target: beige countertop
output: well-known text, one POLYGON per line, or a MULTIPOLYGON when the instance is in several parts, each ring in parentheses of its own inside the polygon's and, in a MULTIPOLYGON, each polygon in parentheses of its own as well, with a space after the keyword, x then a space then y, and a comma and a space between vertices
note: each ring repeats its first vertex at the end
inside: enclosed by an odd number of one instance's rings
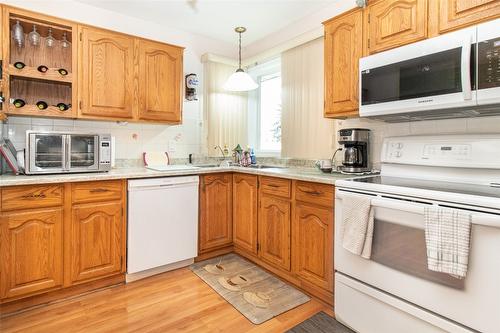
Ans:
POLYGON ((314 168, 269 168, 263 169, 239 167, 193 167, 188 169, 160 171, 151 170, 143 167, 125 167, 123 168, 115 168, 108 172, 90 173, 59 174, 47 175, 18 175, 6 174, 0 176, 0 187, 23 185, 28 185, 52 183, 91 181, 118 179, 132 179, 176 176, 204 174, 222 172, 236 172, 277 177, 291 179, 315 182, 334 185, 336 180, 341 179, 352 178, 352 175, 334 174, 325 174, 314 168))

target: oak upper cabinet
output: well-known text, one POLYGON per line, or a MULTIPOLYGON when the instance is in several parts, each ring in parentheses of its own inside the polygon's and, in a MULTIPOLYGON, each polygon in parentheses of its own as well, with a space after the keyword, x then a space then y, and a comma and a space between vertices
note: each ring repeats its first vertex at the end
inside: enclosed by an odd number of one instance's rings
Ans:
POLYGON ((28 295, 62 287, 63 281, 63 213, 62 208, 48 208, 41 210, 34 210, 4 213, 0 220, 0 298, 7 298, 28 295))
POLYGON ((260 198, 259 207, 258 229, 259 249, 259 257, 264 260, 276 266, 285 270, 290 270, 290 219, 291 212, 289 200, 276 197, 266 194, 262 194, 260 198))
POLYGON ((325 117, 339 118, 357 115, 359 106, 359 82, 358 77, 359 59, 362 55, 363 48, 363 14, 362 10, 358 9, 332 19, 324 23, 325 37, 324 43, 325 75, 325 94, 324 113, 325 117))
POLYGON ((433 0, 433 3, 439 8, 432 8, 431 15, 437 15, 437 33, 442 33, 461 28, 481 22, 500 17, 500 1, 496 0, 433 0))
POLYGON ((427 38, 428 34, 428 0, 380 0, 376 1, 370 1, 365 12, 367 51, 371 54, 400 46, 422 40, 427 38))
POLYGON ((233 179, 233 242, 235 246, 254 254, 257 254, 257 238, 258 196, 258 179, 256 175, 234 174, 233 179))
POLYGON ((182 92, 183 48, 145 40, 137 39, 137 44, 139 67, 138 77, 139 89, 139 104, 138 115, 139 119, 144 120, 164 121, 171 123, 180 123, 182 114, 182 92))
POLYGON ((232 175, 228 173, 223 173, 219 174, 213 174, 202 176, 200 184, 199 237, 199 252, 202 253, 214 249, 226 246, 231 245, 233 240, 232 205, 232 175))
POLYGON ((72 283, 94 279, 100 277, 118 273, 122 270, 123 243, 123 231, 124 225, 122 215, 122 204, 120 200, 113 202, 98 202, 94 203, 73 205, 71 221, 70 225, 69 252, 71 266, 69 274, 72 283))
POLYGON ((134 38, 124 35, 105 30, 83 26, 79 26, 79 53, 78 62, 80 83, 78 92, 79 100, 79 116, 84 118, 88 116, 92 118, 133 118, 135 100, 133 96, 134 74, 134 38))

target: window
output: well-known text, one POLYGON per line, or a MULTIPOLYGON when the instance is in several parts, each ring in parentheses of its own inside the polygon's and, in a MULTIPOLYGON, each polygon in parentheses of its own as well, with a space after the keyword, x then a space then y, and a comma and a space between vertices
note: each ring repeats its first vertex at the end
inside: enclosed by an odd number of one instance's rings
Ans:
POLYGON ((261 76, 259 82, 260 89, 259 112, 259 151, 281 151, 281 77, 280 73, 275 73, 270 75, 261 76))
POLYGON ((249 93, 248 117, 249 131, 248 136, 250 145, 255 148, 257 154, 263 156, 275 156, 280 155, 281 149, 281 74, 281 58, 276 58, 272 60, 258 65, 248 70, 250 75, 254 78, 259 85, 259 88, 249 93))

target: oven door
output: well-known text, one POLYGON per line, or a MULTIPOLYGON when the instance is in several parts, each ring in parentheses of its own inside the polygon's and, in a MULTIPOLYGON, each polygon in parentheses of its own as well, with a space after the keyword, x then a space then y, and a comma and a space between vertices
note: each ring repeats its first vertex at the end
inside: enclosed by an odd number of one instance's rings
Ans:
MULTIPOLYGON (((394 195, 388 196, 366 192, 358 192, 354 195, 371 196, 375 222, 371 260, 366 260, 343 249, 341 237, 342 206, 343 194, 352 191, 336 188, 336 198, 335 270, 342 274, 436 314, 466 327, 482 332, 497 332, 500 325, 500 317, 498 313, 500 305, 500 215, 485 212, 471 211, 473 224, 467 277, 463 280, 456 279, 446 274, 429 271, 427 267, 423 212, 425 206, 440 203, 427 201, 415 202, 411 198, 399 197, 394 195)), ((448 203, 446 206, 465 210, 465 207, 456 207, 448 203)))
POLYGON ((498 104, 500 103, 500 19, 498 19, 478 26, 478 88, 477 97, 479 105, 498 104))
POLYGON ((71 134, 68 137, 68 156, 69 169, 73 172, 97 171, 99 168, 99 135, 71 134))
POLYGON ((66 166, 67 162, 66 155, 66 136, 62 134, 52 133, 27 133, 27 144, 28 152, 27 156, 29 160, 27 164, 27 174, 48 173, 59 173, 66 172, 66 166))
POLYGON ((387 51, 360 59, 360 116, 366 117, 386 115, 405 114, 410 112, 454 108, 461 108, 476 105, 475 91, 473 85, 475 81, 474 50, 473 45, 476 39, 475 28, 470 28, 387 51))

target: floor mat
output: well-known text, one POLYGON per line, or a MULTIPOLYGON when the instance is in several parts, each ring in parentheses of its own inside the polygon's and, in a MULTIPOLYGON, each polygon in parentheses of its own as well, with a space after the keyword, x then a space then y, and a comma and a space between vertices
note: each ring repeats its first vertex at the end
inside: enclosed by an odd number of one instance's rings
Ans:
POLYGON ((345 326, 341 324, 332 317, 323 312, 316 313, 317 314, 289 330, 287 333, 356 333, 345 326))
POLYGON ((280 314, 296 307, 309 301, 310 297, 280 280, 252 263, 235 254, 230 254, 200 262, 191 265, 190 269, 227 301, 254 324, 260 324, 280 314))

